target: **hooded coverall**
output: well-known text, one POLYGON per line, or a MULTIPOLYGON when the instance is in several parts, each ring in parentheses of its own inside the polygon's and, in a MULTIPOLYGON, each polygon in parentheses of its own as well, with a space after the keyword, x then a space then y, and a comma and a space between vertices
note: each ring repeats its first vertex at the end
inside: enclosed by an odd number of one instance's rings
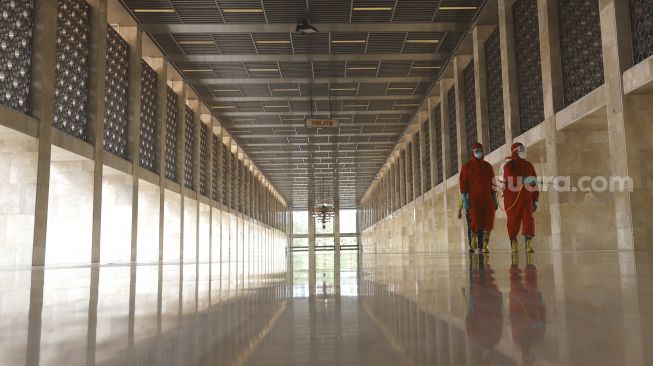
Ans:
POLYGON ((469 211, 471 229, 475 233, 482 231, 492 231, 495 219, 495 205, 493 195, 493 181, 495 176, 493 168, 489 163, 482 159, 478 159, 472 156, 472 158, 462 166, 460 173, 460 187, 461 193, 469 193, 470 208, 469 211))
POLYGON ((536 177, 535 169, 531 163, 526 160, 519 157, 516 148, 518 144, 513 144, 512 153, 511 157, 505 164, 503 168, 503 178, 506 185, 504 192, 504 206, 507 212, 507 229, 510 240, 516 239, 521 226, 523 236, 533 237, 535 234, 535 227, 533 214, 534 204, 539 198, 539 192, 536 186, 524 185, 524 178, 529 177, 536 177))

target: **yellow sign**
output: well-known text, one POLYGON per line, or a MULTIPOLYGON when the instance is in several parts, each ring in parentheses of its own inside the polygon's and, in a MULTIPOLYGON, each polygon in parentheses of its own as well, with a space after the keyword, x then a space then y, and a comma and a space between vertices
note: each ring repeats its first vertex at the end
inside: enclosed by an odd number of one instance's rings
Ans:
POLYGON ((333 119, 311 118, 307 118, 305 122, 306 122, 306 127, 321 128, 335 128, 339 127, 339 123, 338 120, 333 119))

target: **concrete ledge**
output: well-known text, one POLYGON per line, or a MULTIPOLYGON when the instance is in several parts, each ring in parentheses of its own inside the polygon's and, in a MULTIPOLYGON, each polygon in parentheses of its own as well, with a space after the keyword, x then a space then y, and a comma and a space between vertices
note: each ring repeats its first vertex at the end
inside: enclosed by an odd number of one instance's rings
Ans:
POLYGON ((543 122, 514 138, 516 141, 521 142, 524 146, 529 147, 546 139, 546 132, 545 123, 543 122))
POLYGON ((197 196, 197 193, 194 191, 184 186, 182 188, 183 195, 186 197, 196 200, 197 196))
POLYGON ((133 163, 121 157, 115 155, 105 150, 103 157, 103 163, 107 166, 126 174, 132 175, 133 171, 133 163))
POLYGON ((459 175, 458 173, 450 177, 445 181, 446 187, 446 189, 451 189, 449 188, 455 187, 459 185, 459 175))
POLYGON ((176 193, 180 193, 181 192, 181 188, 180 184, 172 181, 166 178, 165 179, 164 188, 172 191, 176 193))
POLYGON ((207 205, 211 205, 213 204, 209 198, 200 194, 197 195, 198 201, 199 202, 207 205))
POLYGON ((38 120, 35 118, 17 111, 4 105, 0 105, 0 125, 4 126, 33 137, 38 137, 38 120))
POLYGON ((160 178, 159 174, 154 173, 146 169, 140 168, 141 169, 137 169, 140 180, 141 179, 158 186, 160 182, 160 178))
POLYGON ((505 153, 504 153, 506 145, 505 144, 490 153, 485 156, 485 160, 492 165, 494 165, 499 164, 503 162, 505 158, 505 153))
POLYGON ((653 94, 653 55, 623 73, 623 86, 625 94, 635 93, 638 94, 653 94))
POLYGON ((91 160, 94 160, 94 146, 87 142, 79 139, 60 130, 56 128, 52 128, 52 144, 63 149, 91 160))
POLYGON ((577 101, 560 111, 556 113, 556 130, 559 131, 570 126, 575 123, 587 117, 596 115, 596 113, 606 106, 605 84, 601 86, 577 101))

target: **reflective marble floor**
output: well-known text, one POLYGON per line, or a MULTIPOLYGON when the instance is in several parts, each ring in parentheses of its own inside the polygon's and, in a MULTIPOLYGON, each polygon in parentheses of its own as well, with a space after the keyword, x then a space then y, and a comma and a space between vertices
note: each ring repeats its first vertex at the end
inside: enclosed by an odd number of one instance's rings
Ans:
POLYGON ((294 264, 294 273, 274 272, 254 275, 236 264, 217 263, 79 267, 30 270, 0 270, 0 365, 560 365, 653 365, 653 267, 653 252, 623 252, 603 251, 522 254, 498 253, 483 257, 462 255, 378 255, 362 253, 354 262, 324 261, 313 270, 294 264))

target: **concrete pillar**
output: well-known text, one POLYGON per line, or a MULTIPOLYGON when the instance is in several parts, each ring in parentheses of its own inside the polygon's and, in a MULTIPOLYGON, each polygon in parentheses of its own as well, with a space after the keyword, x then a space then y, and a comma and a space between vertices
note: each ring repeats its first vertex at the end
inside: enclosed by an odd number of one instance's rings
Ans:
POLYGON ((102 190, 104 145, 103 147, 105 100, 106 49, 107 19, 107 0, 93 0, 88 2, 91 9, 90 15, 89 54, 89 82, 88 117, 89 137, 94 145, 94 176, 93 207, 93 217, 91 263, 98 263, 100 259, 100 249, 102 190))
POLYGON ((157 134, 157 156, 155 160, 155 169, 159 175, 160 196, 159 213, 159 260, 163 260, 164 226, 165 222, 164 211, 164 203, 166 182, 165 173, 165 154, 167 107, 167 95, 168 63, 162 58, 150 59, 150 64, 157 74, 157 93, 156 108, 157 112, 156 116, 157 134))
POLYGON ((474 63, 475 79, 477 128, 478 141, 483 144, 486 154, 490 152, 489 139, 489 121, 487 105, 487 81, 485 49, 485 42, 493 31, 494 26, 474 26, 473 33, 473 48, 475 64, 474 63))
MULTIPOLYGON (((558 174, 557 157, 557 138, 555 113, 564 107, 564 99, 562 77, 562 70, 560 54, 558 11, 556 0, 538 0, 538 11, 540 46, 543 86, 544 114, 544 122, 546 134, 546 157, 547 161, 545 175, 554 176, 558 174)), ((547 194, 550 212, 551 232, 551 250, 562 250, 562 240, 560 216, 560 206, 559 193, 554 189, 550 189, 547 194)))
POLYGON ((508 148, 512 143, 512 139, 520 134, 519 109, 517 75, 515 53, 514 26, 512 10, 512 5, 515 0, 498 0, 499 26, 499 32, 501 48, 501 57, 504 110, 505 136, 505 141, 508 148))
POLYGON ((421 160, 419 143, 419 139, 416 139, 414 134, 410 137, 411 145, 412 168, 413 174, 413 200, 417 199, 421 195, 422 191, 422 182, 423 180, 421 168, 421 160), (418 178, 419 176, 419 182, 418 178))
POLYGON ((172 81, 172 88, 177 94, 177 117, 178 121, 177 136, 176 166, 177 172, 177 179, 180 197, 180 218, 179 222, 180 228, 179 251, 180 255, 179 260, 184 261, 184 245, 184 205, 185 197, 184 193, 185 185, 184 169, 185 163, 184 155, 185 149, 185 113, 187 94, 186 84, 182 81, 172 81))
MULTIPOLYGON (((642 123, 636 123, 637 118, 635 113, 629 113, 635 118, 627 124, 625 118, 623 81, 622 75, 625 70, 632 66, 632 45, 629 35, 629 11, 627 2, 611 0, 599 0, 600 14, 607 115, 610 155, 611 159, 611 172, 613 177, 626 177, 630 174, 640 174, 642 167, 639 161, 643 158, 637 150, 651 150, 647 139, 640 136, 649 136, 653 129, 642 123)), ((646 234, 650 215, 650 204, 644 204, 631 199, 637 195, 625 192, 612 192, 615 212, 618 250, 648 249, 653 247, 644 240, 651 238, 646 234), (640 227, 634 226, 636 212, 645 218, 638 220, 640 227), (642 247, 636 248, 636 243, 642 247)), ((646 190, 645 181, 638 179, 638 185, 637 196, 650 197, 646 190)))
POLYGON ((405 154, 404 150, 400 148, 397 163, 399 172, 399 190, 400 196, 399 207, 403 207, 406 203, 406 181, 405 158, 405 154))
MULTIPOLYGON (((450 175, 452 170, 451 163, 451 154, 456 152, 451 151, 449 136, 451 131, 449 127, 449 109, 447 99, 447 95, 451 87, 454 87, 454 80, 450 78, 445 78, 440 80, 440 91, 441 101, 440 105, 442 133, 440 137, 442 140, 442 151, 437 152, 442 154, 443 181, 446 181, 450 175)), ((451 132, 455 133, 455 131, 451 132)))
POLYGON ((140 121, 141 103, 142 41, 142 32, 136 27, 120 27, 120 35, 130 44, 129 53, 128 86, 129 99, 128 106, 128 155, 129 159, 132 163, 132 215, 131 238, 131 261, 136 261, 137 255, 138 221, 139 182, 140 172, 140 137, 141 125, 140 121))
POLYGON ((431 175, 431 188, 436 187, 438 181, 437 177, 443 173, 438 171, 437 162, 437 158, 441 152, 437 150, 436 138, 439 138, 436 135, 436 129, 434 116, 436 105, 437 107, 438 101, 433 97, 427 99, 427 104, 428 120, 430 133, 428 137, 428 142, 430 146, 430 153, 431 175))
POLYGON ((454 76, 454 81, 456 100, 456 111, 457 127, 456 131, 457 137, 457 153, 459 158, 458 161, 458 172, 462 166, 470 157, 470 153, 467 148, 468 145, 466 129, 465 94, 464 78, 463 73, 464 69, 472 59, 470 55, 460 55, 455 57, 453 62, 454 76))
MULTIPOLYGON (((45 257, 47 226, 52 138, 52 126, 54 114, 54 86, 56 43, 57 1, 41 1, 35 3, 34 14, 34 24, 32 44, 32 80, 30 88, 30 113, 38 119, 38 161, 35 204, 34 233, 32 259, 32 265, 41 266, 45 264, 45 257)), ((38 355, 34 361, 28 352, 28 364, 38 364, 38 355)), ((28 349, 39 349, 38 344, 28 349)))

